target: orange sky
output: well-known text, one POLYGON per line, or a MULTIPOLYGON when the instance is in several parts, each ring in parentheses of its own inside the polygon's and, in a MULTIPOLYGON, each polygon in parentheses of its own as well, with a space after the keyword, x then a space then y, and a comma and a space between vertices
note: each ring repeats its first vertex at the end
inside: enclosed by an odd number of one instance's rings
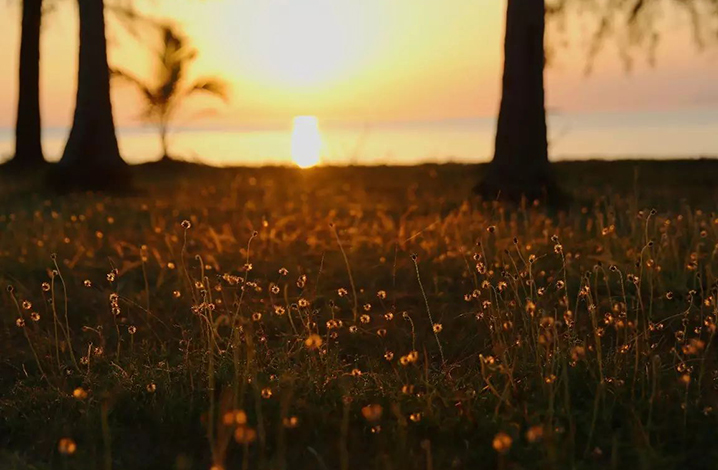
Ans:
MULTIPOLYGON (((446 119, 493 115, 498 108, 504 3, 496 0, 204 0, 139 0, 135 3, 154 16, 171 18, 181 25, 200 51, 193 75, 218 75, 230 82, 232 98, 228 106, 201 98, 188 103, 178 125, 247 126, 289 122, 294 115, 317 115, 321 120, 378 121, 446 119), (211 106, 218 112, 195 122, 192 117, 211 106)), ((674 13, 664 21, 664 37, 659 49, 657 66, 652 69, 641 59, 632 73, 627 75, 611 44, 602 53, 591 76, 584 77, 585 41, 580 34, 587 19, 571 21, 570 48, 562 51, 548 73, 548 107, 560 112, 669 110, 700 106, 718 106, 718 48, 698 52, 692 44, 686 19, 674 13)), ((42 54, 42 111, 45 126, 67 126, 72 120, 77 55, 75 3, 62 1, 45 19, 42 54)), ((19 46, 19 2, 2 2, 0 22, 0 128, 14 125, 17 57, 19 46)), ((110 20, 110 62, 148 77, 152 68, 145 48, 110 20)), ((139 100, 133 89, 117 86, 112 91, 117 123, 122 126, 138 125, 139 100)))

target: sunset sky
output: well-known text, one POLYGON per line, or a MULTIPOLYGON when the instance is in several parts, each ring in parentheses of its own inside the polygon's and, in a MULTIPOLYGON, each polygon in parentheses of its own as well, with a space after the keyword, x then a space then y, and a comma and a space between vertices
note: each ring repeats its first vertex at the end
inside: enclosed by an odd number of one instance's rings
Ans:
MULTIPOLYGON (((260 126, 289 122, 295 115, 314 115, 323 120, 365 122, 441 120, 495 115, 498 106, 505 3, 497 0, 169 0, 137 1, 137 6, 157 18, 171 18, 183 27, 201 53, 192 74, 220 76, 231 84, 231 103, 226 106, 201 98, 189 103, 179 124, 224 127, 260 126), (213 116, 195 122, 189 119, 211 105, 218 110, 213 116)), ((718 108, 718 47, 697 51, 692 42, 687 19, 677 12, 666 12, 656 68, 650 68, 640 54, 634 70, 627 74, 612 42, 601 53, 591 76, 584 76, 587 35, 578 34, 592 24, 588 18, 570 20, 569 49, 561 49, 548 74, 548 108, 562 112, 633 111, 667 111, 699 107, 718 108)), ((67 127, 71 121, 76 77, 77 29, 75 1, 64 1, 45 17, 42 51, 42 110, 45 127, 67 127)), ((20 15, 19 2, 2 2, 0 12, 0 127, 14 126, 20 15)), ((129 36, 109 12, 110 63, 134 71, 138 76, 151 77, 151 66, 146 46, 129 36)), ((138 126, 139 100, 133 89, 115 85, 112 96, 118 126, 138 126)))

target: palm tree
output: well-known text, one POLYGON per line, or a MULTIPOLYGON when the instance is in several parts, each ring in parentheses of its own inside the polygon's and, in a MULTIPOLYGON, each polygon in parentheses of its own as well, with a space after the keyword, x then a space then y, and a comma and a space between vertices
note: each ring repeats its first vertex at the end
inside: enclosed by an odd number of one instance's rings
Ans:
POLYGON ((61 159, 51 177, 51 183, 64 187, 71 186, 90 189, 125 185, 129 178, 129 172, 126 164, 120 155, 116 137, 110 98, 110 77, 107 56, 107 44, 105 30, 104 0, 78 0, 80 31, 79 66, 76 104, 72 128, 61 159))
POLYGON ((160 136, 163 160, 170 159, 168 144, 168 135, 170 124, 181 104, 185 99, 197 93, 207 93, 227 101, 226 84, 217 78, 201 78, 187 86, 183 86, 188 68, 197 56, 197 51, 189 45, 189 40, 172 26, 167 24, 160 26, 162 37, 162 47, 157 53, 157 66, 155 80, 151 83, 144 82, 127 71, 113 68, 113 75, 130 83, 138 88, 146 102, 146 108, 142 115, 144 119, 156 125, 160 136))
POLYGON ((36 168, 45 162, 41 144, 41 121, 39 97, 40 45, 41 24, 43 0, 22 0, 22 15, 20 57, 19 72, 19 92, 15 133, 16 137, 15 155, 10 164, 14 167, 26 169, 36 168))

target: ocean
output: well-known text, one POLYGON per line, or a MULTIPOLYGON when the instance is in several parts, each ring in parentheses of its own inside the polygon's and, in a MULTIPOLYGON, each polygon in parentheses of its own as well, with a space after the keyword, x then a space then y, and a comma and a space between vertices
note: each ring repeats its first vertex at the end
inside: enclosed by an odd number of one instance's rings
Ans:
MULTIPOLYGON (((696 108, 679 111, 565 114, 549 112, 550 156, 554 160, 645 158, 689 158, 718 156, 718 108, 696 108)), ((348 124, 323 121, 319 118, 318 123, 321 139, 321 165, 379 165, 384 164, 407 165, 423 163, 465 162, 470 163, 485 162, 491 159, 496 118, 457 119, 438 121, 348 124)), ((292 165, 292 127, 289 121, 286 126, 271 128, 236 127, 228 128, 178 128, 173 131, 170 138, 172 155, 183 159, 221 166, 228 165, 256 166, 267 165, 292 165)), ((117 130, 122 155, 129 163, 140 163, 157 159, 160 154, 159 138, 152 127, 124 127, 117 130)), ((43 146, 47 159, 56 160, 60 157, 69 130, 58 128, 44 129, 43 146)), ((14 146, 12 129, 0 127, 0 162, 12 154, 14 146)))

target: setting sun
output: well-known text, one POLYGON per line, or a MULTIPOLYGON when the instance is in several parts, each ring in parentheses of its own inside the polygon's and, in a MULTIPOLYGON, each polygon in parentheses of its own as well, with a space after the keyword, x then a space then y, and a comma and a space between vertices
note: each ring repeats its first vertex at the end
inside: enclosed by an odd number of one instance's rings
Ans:
POLYGON ((291 139, 291 148, 292 160, 301 168, 308 168, 317 165, 320 161, 320 155, 322 148, 322 140, 318 125, 318 119, 314 116, 298 116, 293 119, 293 127, 291 139))

